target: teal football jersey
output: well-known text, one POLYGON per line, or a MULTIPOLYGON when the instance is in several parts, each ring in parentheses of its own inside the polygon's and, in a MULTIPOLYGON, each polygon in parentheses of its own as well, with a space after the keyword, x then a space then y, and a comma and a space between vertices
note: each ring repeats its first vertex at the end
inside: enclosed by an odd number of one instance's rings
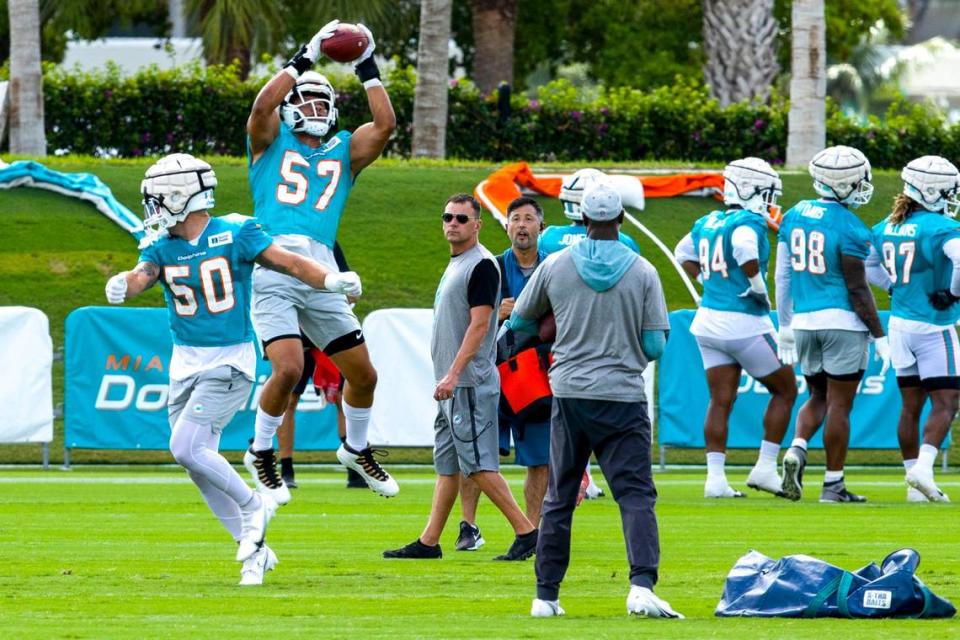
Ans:
MULTIPOLYGON (((578 243, 586 237, 587 232, 585 225, 565 225, 561 226, 549 226, 540 234, 538 248, 548 254, 554 253, 578 243)), ((618 240, 639 255, 640 250, 636 242, 629 236, 621 232, 618 240)))
POLYGON ((758 238, 758 257, 761 273, 765 280, 770 253, 770 244, 765 220, 759 215, 742 209, 717 210, 697 220, 691 231, 691 238, 698 255, 702 275, 703 291, 701 306, 717 310, 738 312, 761 316, 770 311, 751 298, 740 296, 751 284, 734 257, 732 239, 734 230, 741 226, 748 226, 756 231, 758 238))
POLYGON ((179 237, 163 236, 141 251, 140 261, 156 264, 160 269, 160 281, 163 286, 174 344, 201 347, 219 347, 253 341, 254 333, 250 317, 252 274, 255 258, 271 244, 271 239, 254 220, 238 223, 212 218, 195 245, 179 237))
POLYGON ((929 294, 941 289, 949 289, 952 276, 953 264, 943 253, 943 246, 950 239, 960 237, 960 223, 937 213, 925 211, 918 211, 911 214, 903 223, 896 225, 884 220, 872 228, 874 246, 892 282, 891 314, 897 317, 941 326, 954 325, 960 317, 960 305, 953 305, 948 310, 938 311, 929 302, 929 294))
POLYGON ((841 256, 845 255, 865 260, 869 252, 870 233, 864 223, 844 206, 834 201, 822 200, 808 200, 799 202, 785 214, 779 232, 778 241, 785 243, 791 258, 791 292, 794 313, 803 313, 831 309, 853 311, 842 271, 841 256))
POLYGON ((248 176, 254 202, 254 215, 265 231, 271 235, 296 234, 307 236, 332 248, 336 239, 339 225, 353 182, 350 161, 350 132, 340 131, 320 147, 314 148, 299 141, 289 127, 280 125, 278 136, 255 163, 249 164, 250 149, 248 140, 248 176))

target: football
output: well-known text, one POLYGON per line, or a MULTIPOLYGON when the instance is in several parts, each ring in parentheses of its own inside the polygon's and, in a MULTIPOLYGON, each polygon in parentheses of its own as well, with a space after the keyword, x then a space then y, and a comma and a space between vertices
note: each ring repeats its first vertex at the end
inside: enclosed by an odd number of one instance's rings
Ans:
POLYGON ((357 26, 352 24, 341 23, 337 28, 334 34, 321 42, 321 52, 333 61, 344 63, 351 62, 357 59, 365 50, 369 44, 369 40, 365 33, 357 26))

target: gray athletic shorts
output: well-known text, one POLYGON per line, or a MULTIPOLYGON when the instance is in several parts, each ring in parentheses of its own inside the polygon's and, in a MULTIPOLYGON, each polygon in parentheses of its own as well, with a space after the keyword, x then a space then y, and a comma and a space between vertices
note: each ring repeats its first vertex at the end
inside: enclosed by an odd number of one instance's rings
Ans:
POLYGON ((301 331, 320 349, 326 348, 333 340, 352 333, 360 335, 361 326, 344 295, 314 289, 294 278, 256 265, 253 274, 253 291, 252 318, 257 335, 263 346, 280 337, 300 337, 301 331))
POLYGON ((434 464, 438 475, 453 475, 459 472, 466 476, 482 471, 499 471, 499 428, 498 424, 499 386, 498 376, 493 376, 478 387, 456 387, 452 399, 440 402, 435 424, 434 464))
POLYGON ((936 333, 913 333, 890 330, 891 358, 897 377, 917 376, 921 379, 953 377, 960 376, 960 344, 955 331, 952 327, 936 333))
POLYGON ((866 369, 868 361, 868 332, 836 329, 810 330, 795 329, 796 347, 803 375, 810 376, 823 372, 832 377, 851 376, 866 369))
POLYGON ((253 383, 238 370, 232 367, 226 365, 204 371, 179 381, 170 380, 168 400, 168 408, 169 422, 172 428, 183 412, 187 412, 184 418, 196 423, 209 425, 214 433, 219 433, 248 399, 253 383))
POLYGON ((738 364, 751 376, 757 379, 766 377, 783 366, 777 355, 777 345, 774 333, 770 333, 739 339, 724 339, 709 337, 695 336, 702 357, 704 370, 719 366, 738 364))

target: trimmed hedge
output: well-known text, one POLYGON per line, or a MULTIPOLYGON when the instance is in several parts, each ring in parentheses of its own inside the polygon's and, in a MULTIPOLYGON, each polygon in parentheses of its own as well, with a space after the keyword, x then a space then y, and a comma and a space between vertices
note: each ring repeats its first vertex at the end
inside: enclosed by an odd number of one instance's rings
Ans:
MULTIPOLYGON (((498 110, 496 95, 484 96, 468 81, 451 82, 447 148, 449 157, 498 161, 510 159, 576 161, 664 160, 720 163, 751 154, 780 165, 784 161, 787 135, 787 101, 775 96, 769 104, 741 103, 722 109, 699 82, 678 77, 675 86, 644 92, 628 88, 602 89, 589 96, 566 81, 554 81, 540 88, 535 101, 518 94, 511 98, 510 113, 505 119, 498 110)), ((116 67, 89 74, 50 66, 46 68, 44 94, 50 152, 129 157, 183 151, 200 154, 245 155, 245 123, 252 101, 268 77, 257 77, 241 83, 233 66, 203 68, 196 64, 169 70, 150 69, 133 76, 122 76, 116 67)), ((892 105, 885 119, 858 123, 829 107, 828 142, 862 148, 876 168, 899 168, 916 156, 933 153, 956 159, 960 154, 960 125, 947 126, 939 111, 899 102, 892 105)), ((399 125, 385 152, 389 155, 409 156, 411 146, 415 73, 411 67, 397 67, 385 77, 399 125)), ((337 91, 341 127, 353 129, 369 119, 366 97, 353 75, 331 76, 337 91)))

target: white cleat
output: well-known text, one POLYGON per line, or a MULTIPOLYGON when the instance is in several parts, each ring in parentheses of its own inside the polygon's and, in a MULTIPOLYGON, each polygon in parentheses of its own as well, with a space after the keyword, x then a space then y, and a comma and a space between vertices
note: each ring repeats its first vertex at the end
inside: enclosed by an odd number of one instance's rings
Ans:
POLYGON ((683 619, 685 617, 671 608, 668 602, 656 596, 650 589, 634 585, 632 586, 627 599, 627 611, 629 615, 633 615, 651 617, 683 619))
POLYGON ((950 502, 949 497, 938 488, 934 480, 934 476, 932 470, 928 470, 915 466, 906 473, 906 481, 909 486, 915 489, 925 496, 930 502, 950 502))
POLYGON ((277 471, 274 450, 270 449, 261 451, 254 451, 251 446, 245 453, 243 460, 244 465, 252 477, 258 492, 270 496, 276 504, 281 506, 287 504, 291 498, 290 492, 277 471))
POLYGON ((912 487, 908 486, 907 490, 907 494, 906 498, 908 503, 925 503, 929 502, 925 495, 918 490, 912 487))
POLYGON ((585 491, 585 498, 589 500, 593 500, 601 498, 605 496, 603 489, 594 482, 591 477, 590 482, 585 491))
POLYGON ((275 514, 277 509, 277 503, 267 494, 255 494, 254 501, 260 503, 247 509, 241 508, 242 527, 241 532, 242 537, 236 555, 236 561, 243 562, 254 555, 263 544, 268 524, 275 514))
POLYGON ((746 498, 745 494, 730 487, 725 477, 721 477, 717 479, 708 476, 707 480, 704 487, 704 498, 746 498))
POLYGON ((337 452, 337 458, 347 469, 352 469, 362 476, 369 488, 379 495, 389 498, 396 496, 399 492, 399 486, 389 473, 378 463, 374 456, 377 452, 368 446, 361 451, 356 451, 342 443, 337 452))
POLYGON ((754 466, 751 470, 746 481, 746 485, 750 488, 760 491, 764 491, 781 497, 784 495, 782 491, 782 481, 775 466, 764 467, 754 466))
POLYGON ((277 555, 264 543, 256 552, 244 561, 241 571, 241 579, 238 585, 245 586, 262 585, 266 573, 274 569, 278 562, 277 555))
POLYGON ((532 602, 530 616, 538 618, 565 616, 565 611, 560 605, 558 600, 551 601, 535 598, 532 602))

